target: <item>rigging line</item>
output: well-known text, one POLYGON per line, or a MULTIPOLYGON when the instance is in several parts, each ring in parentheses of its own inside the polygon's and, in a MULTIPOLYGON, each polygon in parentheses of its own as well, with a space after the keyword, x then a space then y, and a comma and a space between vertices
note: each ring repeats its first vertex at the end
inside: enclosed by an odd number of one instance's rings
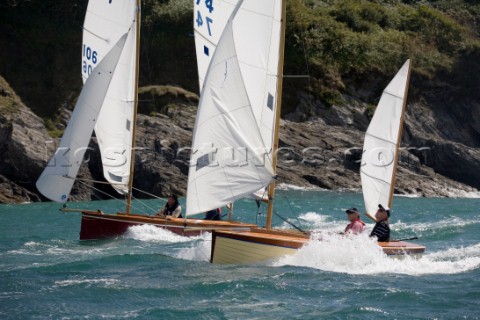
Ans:
MULTIPOLYGON (((151 207, 144 202, 138 198, 133 197, 133 194, 132 196, 133 200, 137 201, 138 202, 149 209, 155 211, 155 209, 151 207)), ((142 213, 148 215, 150 215, 150 213, 145 211, 141 208, 137 206, 133 206, 136 210, 141 212, 142 213)))
MULTIPOLYGON (((90 188, 103 194, 112 199, 122 202, 122 201, 116 198, 110 194, 99 189, 93 186, 88 185, 88 184, 83 181, 85 179, 77 179, 78 182, 90 188)), ((98 196, 97 197, 100 199, 98 196)))
POLYGON ((132 188, 132 189, 147 195, 154 197, 154 198, 166 201, 165 199, 150 193, 140 189, 133 187, 132 188))
MULTIPOLYGON (((308 88, 312 93, 312 88, 310 74, 307 56, 306 50, 305 39, 305 32, 303 29, 302 34, 302 45, 304 56, 305 62, 305 66, 307 70, 308 82, 308 88)), ((311 108, 313 109, 312 97, 310 93, 309 96, 309 103, 311 108)))
MULTIPOLYGON (((282 192, 292 213, 295 214, 295 218, 298 222, 299 221, 297 215, 296 217, 296 213, 293 209, 288 198, 285 193, 285 190, 282 190, 282 192)), ((292 226, 296 229, 306 234, 307 234, 307 232, 303 230, 299 227, 298 227, 294 224, 288 221, 282 217, 277 213, 274 214, 276 215, 282 219, 282 220, 286 222, 292 226)))
MULTIPOLYGON (((95 187, 87 184, 83 181, 81 181, 85 179, 77 179, 78 182, 93 189, 94 190, 105 195, 110 198, 119 202, 126 206, 127 202, 126 200, 121 200, 117 198, 116 198, 110 194, 95 187)), ((140 209, 136 206, 132 205, 132 208, 136 209, 145 213, 147 213, 140 209)), ((93 196, 94 196, 99 199, 102 200, 99 196, 94 194, 93 196)))
MULTIPOLYGON (((84 181, 90 181, 86 179, 77 179, 78 182, 86 186, 91 188, 96 191, 101 193, 112 199, 120 202, 124 205, 128 204, 127 203, 127 201, 116 198, 110 194, 97 188, 96 188, 85 183, 84 181)), ((146 212, 139 207, 135 205, 132 205, 132 209, 133 208, 143 213, 148 214, 150 213, 146 212)), ((141 201, 139 202, 150 209, 155 210, 155 209, 150 207, 141 201)), ((100 200, 103 200, 98 195, 94 194, 94 196, 100 200)), ((134 199, 138 201, 140 200, 136 199, 134 199)))
POLYGON ((125 185, 125 183, 112 183, 104 181, 95 180, 89 179, 78 178, 75 180, 80 181, 87 182, 91 182, 99 184, 114 185, 125 185))
POLYGON ((293 227, 297 230, 305 234, 308 234, 308 232, 307 232, 289 221, 276 212, 274 212, 274 214, 285 222, 293 227))

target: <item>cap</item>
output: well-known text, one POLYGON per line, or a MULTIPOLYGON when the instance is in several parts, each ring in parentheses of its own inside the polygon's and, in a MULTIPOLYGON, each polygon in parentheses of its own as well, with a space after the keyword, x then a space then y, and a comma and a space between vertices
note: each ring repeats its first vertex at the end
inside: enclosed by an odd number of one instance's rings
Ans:
POLYGON ((388 217, 390 217, 390 208, 388 207, 384 207, 384 206, 380 204, 378 205, 379 209, 380 209, 386 212, 388 217))
POLYGON ((354 207, 353 207, 349 209, 345 211, 345 212, 349 214, 354 213, 359 213, 358 209, 354 207))

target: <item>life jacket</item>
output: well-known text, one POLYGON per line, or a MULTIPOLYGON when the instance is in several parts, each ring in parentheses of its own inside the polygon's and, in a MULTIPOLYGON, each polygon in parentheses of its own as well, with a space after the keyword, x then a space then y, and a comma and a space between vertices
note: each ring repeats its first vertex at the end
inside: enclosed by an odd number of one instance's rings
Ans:
MULTIPOLYGON (((165 204, 164 213, 166 215, 172 215, 172 213, 176 210, 179 205, 179 204, 180 203, 176 202, 170 207, 167 202, 166 206, 165 204)), ((181 218, 181 214, 179 217, 181 218)))

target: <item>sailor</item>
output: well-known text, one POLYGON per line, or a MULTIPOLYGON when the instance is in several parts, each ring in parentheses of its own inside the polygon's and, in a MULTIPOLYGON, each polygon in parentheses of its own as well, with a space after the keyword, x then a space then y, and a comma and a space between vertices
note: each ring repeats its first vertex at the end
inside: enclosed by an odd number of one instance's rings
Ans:
POLYGON ((358 234, 362 232, 365 228, 365 224, 360 218, 360 213, 357 208, 354 207, 347 210, 346 211, 347 215, 347 219, 351 222, 346 226, 344 233, 345 234, 350 233, 354 234, 358 234))
POLYGON ((204 220, 221 220, 221 208, 217 208, 206 212, 204 220))
POLYGON ((175 194, 171 194, 168 198, 164 208, 160 209, 160 210, 156 215, 161 217, 165 217, 182 218, 181 211, 181 207, 178 201, 178 196, 175 194))
POLYGON ((375 215, 376 223, 370 235, 370 237, 376 236, 379 242, 385 242, 389 241, 390 237, 389 219, 390 215, 390 209, 387 207, 385 207, 381 204, 378 205, 379 208, 375 215))

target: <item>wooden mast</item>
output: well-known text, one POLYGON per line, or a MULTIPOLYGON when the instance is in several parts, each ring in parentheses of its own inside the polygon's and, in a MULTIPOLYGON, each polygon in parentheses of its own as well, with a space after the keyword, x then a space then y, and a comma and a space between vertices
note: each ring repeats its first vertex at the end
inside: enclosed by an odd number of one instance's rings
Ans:
POLYGON ((403 131, 403 127, 406 110, 408 91, 411 73, 411 63, 409 58, 408 72, 405 89, 403 101, 402 112, 400 122, 399 133, 397 139, 395 156, 394 167, 393 169, 391 183, 389 196, 388 207, 391 208, 393 197, 397 169, 398 163, 399 153, 399 149, 402 135, 403 131))
POLYGON ((136 0, 137 13, 136 14, 136 51, 135 74, 134 101, 134 112, 133 114, 131 151, 130 168, 129 183, 127 196, 126 213, 131 214, 132 191, 133 187, 134 161, 135 163, 135 149, 136 129, 138 102, 138 93, 139 71, 140 49, 140 32, 141 10, 141 0, 136 0))
MULTIPOLYGON (((285 38, 286 12, 286 0, 282 0, 281 28, 280 33, 279 58, 278 71, 277 92, 276 111, 274 127, 274 133, 272 151, 272 165, 275 174, 276 172, 277 156, 279 140, 280 117, 281 111, 282 90, 283 74, 284 54, 285 38)), ((267 229, 271 229, 272 225, 273 206, 273 202, 275 193, 275 180, 269 185, 268 192, 268 204, 266 226, 267 229)))

